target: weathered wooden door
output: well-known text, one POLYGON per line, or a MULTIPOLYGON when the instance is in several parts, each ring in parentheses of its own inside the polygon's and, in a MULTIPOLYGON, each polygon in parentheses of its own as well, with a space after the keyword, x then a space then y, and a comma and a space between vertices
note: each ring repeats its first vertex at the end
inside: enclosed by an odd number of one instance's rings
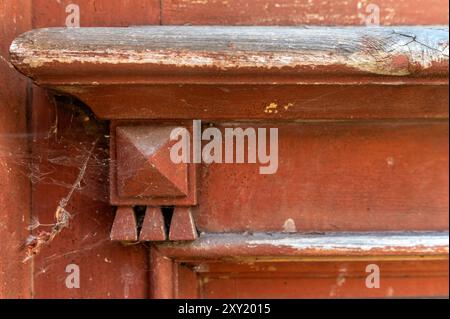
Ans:
POLYGON ((418 14, 408 5, 386 2, 380 3, 382 28, 360 25, 369 18, 365 5, 321 4, 285 1, 281 8, 271 1, 237 2, 232 5, 183 1, 146 1, 131 5, 126 2, 84 1, 66 11, 68 2, 34 2, 32 9, 33 23, 23 29, 64 25, 69 14, 73 24, 79 9, 81 28, 37 29, 17 38, 11 47, 12 64, 37 83, 29 86, 30 140, 32 235, 25 251, 33 261, 30 293, 37 297, 218 298, 416 297, 448 295, 448 29, 441 2, 436 0, 426 14, 418 14), (117 26, 190 23, 200 25, 269 25, 250 27, 200 26, 111 28, 117 26), (71 265, 78 267, 81 277, 80 288, 67 287, 66 280, 71 265), (310 24, 323 27, 274 27, 278 25, 310 24), (211 14, 220 7, 220 16, 211 14), (237 15, 242 10, 254 13, 237 15), (90 29, 82 26, 106 26, 90 29))

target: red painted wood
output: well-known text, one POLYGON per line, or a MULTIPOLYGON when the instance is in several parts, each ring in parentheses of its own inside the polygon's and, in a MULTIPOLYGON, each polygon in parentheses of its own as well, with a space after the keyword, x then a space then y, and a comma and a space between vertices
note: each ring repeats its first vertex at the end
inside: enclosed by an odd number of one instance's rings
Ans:
MULTIPOLYGON (((199 232, 285 231, 286 223, 294 224, 297 231, 325 231, 434 230, 448 230, 448 142, 448 125, 446 121, 416 121, 390 122, 380 121, 376 122, 317 122, 285 123, 281 125, 270 124, 263 127, 278 127, 278 172, 272 175, 262 175, 258 173, 259 165, 251 164, 228 165, 224 164, 203 165, 201 169, 202 190, 199 196, 199 204, 193 212, 199 232)), ((239 127, 262 127, 260 123, 246 124, 240 123, 239 127)), ((216 127, 222 129, 235 125, 218 123, 216 127)))
POLYGON ((162 241, 166 240, 167 236, 165 228, 164 218, 160 207, 147 207, 144 219, 140 233, 139 238, 140 241, 162 241))
POLYGON ((150 247, 150 298, 155 299, 170 299, 174 297, 174 265, 172 260, 161 254, 155 246, 150 247))
POLYGON ((211 0, 204 1, 192 0, 164 0, 162 7, 162 24, 169 24, 180 25, 184 24, 205 25, 364 25, 362 15, 367 17, 366 8, 368 4, 378 4, 380 11, 380 25, 419 25, 448 24, 449 8, 446 0, 430 0, 426 1, 414 0, 403 1, 389 0, 379 0, 375 2, 352 0, 348 1, 290 0, 235 0, 231 1, 211 0))
MULTIPOLYGON (((110 233, 115 215, 115 208, 110 206, 108 198, 108 150, 105 137, 109 133, 105 124, 97 123, 93 117, 76 109, 69 103, 60 103, 58 108, 53 100, 47 97, 47 93, 34 87, 33 104, 33 217, 43 224, 51 224, 55 222, 55 211, 61 200, 66 197, 80 172, 80 168, 92 148, 93 143, 97 141, 79 189, 75 190, 65 209, 71 214, 68 227, 62 230, 49 245, 45 246, 34 259, 34 297, 39 298, 148 298, 148 263, 147 250, 139 245, 125 246, 119 242, 110 241, 110 233), (71 264, 79 265, 80 271, 80 289, 68 289, 65 284, 67 276, 66 267, 71 264)), ((47 231, 50 227, 42 227, 32 231, 36 234, 43 230, 47 231)))
POLYGON ((104 119, 196 119, 200 113, 203 120, 224 119, 259 119, 263 120, 300 119, 331 119, 385 119, 448 118, 448 85, 397 85, 389 86, 369 85, 364 87, 357 85, 303 85, 301 91, 297 85, 213 85, 157 85, 145 87, 114 86, 114 90, 120 98, 111 98, 108 87, 83 87, 79 90, 72 90, 73 94, 92 107, 97 116, 104 119), (278 113, 266 113, 266 108, 273 103, 277 105, 278 113), (205 104, 205 96, 209 97, 205 104))
POLYGON ((175 265, 175 298, 190 299, 195 299, 199 298, 199 280, 197 272, 193 271, 193 267, 195 266, 177 263, 175 265))
MULTIPOLYGON (((191 250, 171 244, 157 245, 158 252, 168 258, 172 258, 174 265, 172 272, 175 279, 173 289, 176 298, 299 298, 328 298, 357 297, 411 297, 416 296, 429 297, 448 296, 448 256, 444 254, 440 256, 402 255, 400 251, 397 257, 385 250, 386 256, 371 252, 364 257, 350 254, 336 258, 336 250, 324 249, 324 254, 328 250, 329 256, 323 255, 308 256, 301 252, 297 259, 280 246, 274 246, 271 251, 267 246, 258 250, 264 257, 244 255, 255 250, 237 245, 233 239, 220 241, 212 238, 219 235, 210 235, 208 242, 187 244, 183 246, 191 246, 191 250), (368 273, 366 269, 367 265, 377 265, 380 271, 380 288, 370 289, 365 284, 368 273), (233 256, 234 261, 219 261, 220 256, 233 256), (208 249, 210 254, 204 254, 208 249)), ((253 242, 252 247, 259 246, 253 242)))
MULTIPOLYGON (((34 169, 36 176, 33 187, 33 216, 43 223, 54 223, 54 211, 59 200, 67 194, 68 186, 76 178, 79 162, 86 154, 86 149, 94 140, 99 139, 98 146, 95 150, 95 158, 88 167, 81 192, 75 192, 68 209, 72 216, 69 229, 65 229, 51 244, 43 249, 34 261, 34 295, 39 298, 148 298, 149 273, 148 251, 140 245, 124 246, 120 243, 110 241, 110 232, 114 218, 114 208, 109 205, 107 189, 108 181, 108 151, 104 136, 109 134, 102 124, 85 125, 86 115, 74 111, 70 104, 58 109, 57 114, 54 100, 46 98, 44 91, 34 89, 32 114, 34 141, 33 147, 34 169), (67 289, 64 283, 67 275, 65 271, 66 266, 72 263, 79 265, 81 277, 81 289, 67 289), (54 131, 55 123, 58 123, 58 130, 54 131)), ((142 0, 129 2, 104 0, 76 1, 81 7, 81 26, 124 26, 138 24, 159 24, 159 1, 142 0)), ((33 2, 33 28, 63 26, 68 15, 65 11, 66 5, 75 1, 56 1, 37 0, 33 2)))
POLYGON ((171 221, 170 228, 169 236, 169 240, 176 241, 191 241, 196 240, 198 236, 194 220, 192 216, 191 209, 187 207, 175 207, 171 221))
MULTIPOLYGON (((254 168, 241 166, 234 172, 223 166, 204 167, 200 208, 193 214, 200 230, 282 230, 287 218, 294 219, 298 229, 342 229, 448 229, 448 151, 448 126, 438 119, 448 119, 448 83, 432 81, 422 87, 420 78, 414 85, 398 86, 381 91, 379 86, 335 88, 336 93, 318 88, 305 88, 301 95, 296 87, 227 87, 155 85, 149 94, 119 86, 93 92, 88 86, 82 98, 103 118, 166 118, 190 119, 202 114, 203 118, 232 120, 238 118, 273 120, 302 118, 307 119, 411 119, 405 122, 362 122, 327 125, 297 123, 297 129, 285 129, 280 148, 288 157, 279 177, 261 177, 250 172, 254 168), (291 102, 286 97, 294 98, 295 105, 288 114, 268 114, 263 111, 272 101, 282 106, 291 102), (106 99, 111 89, 122 98, 106 99), (433 118, 437 121, 415 121, 419 118, 433 118), (294 198, 294 192, 304 200, 305 205, 294 198), (125 101, 132 101, 126 108, 119 108, 125 101), (319 178, 311 182, 314 171, 319 178), (261 97, 254 105, 255 96, 261 97)), ((388 274, 380 290, 366 290, 363 286, 363 262, 338 260, 304 263, 297 262, 248 264, 195 262, 182 263, 152 247, 149 262, 147 250, 138 245, 126 246, 108 241, 115 211, 109 206, 106 186, 108 156, 105 123, 97 123, 86 109, 65 102, 58 106, 40 89, 34 88, 31 120, 33 129, 32 171, 23 175, 22 163, 4 156, 6 150, 26 147, 24 141, 11 140, 10 134, 19 136, 25 132, 25 81, 11 73, 2 59, 0 63, 0 83, 8 83, 8 90, 0 85, 0 155, 0 185, 9 191, 0 193, 0 223, 8 228, 8 246, 2 246, 0 266, 0 297, 35 295, 40 298, 144 298, 149 296, 158 298, 187 297, 322 297, 448 296, 448 260, 378 261, 388 274), (72 215, 69 225, 28 264, 22 265, 17 261, 24 255, 16 249, 28 233, 24 228, 28 223, 26 213, 29 206, 27 186, 30 175, 33 188, 33 216, 44 224, 53 223, 56 207, 72 187, 83 161, 94 141, 98 142, 81 184, 65 208, 72 215), (81 289, 67 289, 65 267, 72 263, 79 265, 81 272, 81 289), (33 292, 30 288, 29 267, 34 267, 33 292)), ((314 1, 267 1, 187 1, 163 0, 162 23, 220 24, 360 24, 352 0, 347 8, 336 2, 324 4, 314 1)), ((159 1, 79 0, 82 26, 121 26, 159 23, 159 1)), ((382 0, 382 24, 448 24, 448 6, 441 0, 427 2, 382 0)), ((17 34, 30 28, 28 2, 17 1, 0 10, 0 35, 9 41, 17 34)), ((66 1, 35 0, 32 4, 34 27, 64 26, 66 1)), ((0 44, 2 57, 7 48, 0 44)))
POLYGON ((111 231, 111 235, 110 236, 111 240, 122 241, 137 241, 138 239, 137 228, 137 224, 135 214, 132 207, 118 207, 113 224, 111 231))
POLYGON ((23 246, 29 234, 28 228, 30 220, 31 192, 28 171, 30 159, 27 130, 27 94, 28 80, 14 70, 8 62, 9 58, 8 50, 10 42, 21 33, 31 28, 31 10, 30 1, 20 0, 18 1, 0 1, 0 8, 0 144, 0 242, 0 299, 9 298, 29 298, 31 294, 31 265, 21 263, 25 256, 23 246))
POLYGON ((77 97, 91 107, 96 115, 105 119, 190 119, 198 117, 205 119, 271 119, 338 119, 437 118, 448 117, 448 57, 443 52, 449 39, 445 28, 426 28, 421 32, 416 28, 331 28, 328 33, 320 28, 184 27, 158 27, 154 28, 128 28, 110 29, 98 28, 38 30, 24 35, 16 40, 11 48, 14 63, 19 70, 33 78, 40 85, 77 97), (403 33, 411 34, 426 44, 418 45, 410 41, 406 47, 403 33), (271 32, 276 36, 273 43, 266 44, 265 32, 271 32), (333 41, 349 43, 347 50, 340 50, 333 41), (130 37, 137 40, 128 42, 126 53, 116 42, 125 43, 130 37), (113 87, 115 95, 108 93, 113 87), (427 45, 433 49, 422 50, 427 45), (293 37, 294 46, 288 40, 293 37), (423 60, 417 60, 417 56, 423 56, 423 60), (330 54, 324 57, 323 51, 330 54))

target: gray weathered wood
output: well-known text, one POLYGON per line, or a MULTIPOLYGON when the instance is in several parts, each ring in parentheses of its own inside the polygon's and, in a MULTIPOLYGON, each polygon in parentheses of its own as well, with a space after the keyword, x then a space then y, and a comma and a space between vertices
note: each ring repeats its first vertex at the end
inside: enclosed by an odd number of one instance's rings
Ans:
POLYGON ((434 258, 448 258, 448 231, 444 232, 372 232, 356 233, 344 232, 336 233, 290 234, 276 233, 268 234, 264 233, 242 234, 203 234, 195 241, 191 243, 163 243, 158 245, 159 250, 171 257, 182 259, 187 258, 193 259, 198 258, 216 258, 220 256, 247 257, 267 256, 276 257, 298 257, 302 258, 313 257, 326 257, 339 256, 354 257, 369 256, 373 257, 382 256, 386 258, 398 256, 405 256, 421 258, 428 256, 434 258))
POLYGON ((53 28, 33 30, 24 34, 15 40, 11 46, 11 58, 16 67, 24 73, 44 82, 54 75, 62 76, 66 73, 74 71, 67 67, 73 64, 80 65, 80 73, 90 74, 90 70, 98 73, 98 68, 93 70, 91 65, 119 70, 136 66, 146 67, 146 74, 153 76, 158 72, 167 71, 169 75, 189 72, 237 74, 244 72, 263 72, 300 75, 305 73, 364 74, 396 76, 421 75, 430 76, 430 74, 444 76, 448 74, 448 26, 424 27, 225 27, 203 26, 154 26, 149 27, 115 28, 53 28))

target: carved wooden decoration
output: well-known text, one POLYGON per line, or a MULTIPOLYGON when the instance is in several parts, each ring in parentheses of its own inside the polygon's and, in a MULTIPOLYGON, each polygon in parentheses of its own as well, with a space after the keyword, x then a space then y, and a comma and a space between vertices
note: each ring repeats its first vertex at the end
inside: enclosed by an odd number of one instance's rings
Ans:
POLYGON ((116 156, 117 192, 119 197, 128 198, 181 197, 187 196, 188 190, 188 169, 185 163, 176 164, 171 161, 169 157, 171 141, 169 140, 170 132, 176 127, 166 126, 120 126, 116 128, 116 156))
POLYGON ((170 141, 171 130, 175 130, 179 127, 173 125, 153 124, 118 124, 114 122, 111 126, 111 145, 110 150, 112 162, 110 169, 110 200, 112 204, 119 205, 196 205, 196 166, 189 163, 174 163, 170 157, 171 146, 177 141, 170 141))
POLYGON ((124 241, 135 241, 138 239, 137 230, 137 226, 136 221, 135 214, 132 207, 118 207, 112 228, 110 238, 111 236, 111 240, 124 241))
MULTIPOLYGON (((236 288, 218 289, 239 283, 245 288, 249 279, 259 289, 261 279, 268 280, 291 297, 300 290, 307 296, 310 275, 327 263, 320 275, 327 274, 332 285, 336 285, 337 265, 342 265, 352 279, 365 276, 362 264, 370 260, 395 271, 392 284, 403 287, 402 294, 419 296, 418 288, 412 292, 404 287, 421 287, 411 276, 420 264, 430 277, 423 280, 431 287, 440 281, 439 293, 448 294, 448 285, 443 287, 442 278, 448 275, 448 26, 424 27, 272 27, 157 26, 141 28, 60 28, 36 30, 20 36, 11 47, 12 62, 22 72, 43 87, 77 98, 91 108, 97 117, 110 123, 110 204, 119 207, 111 232, 111 240, 130 241, 151 241, 152 297, 169 298, 181 296, 206 297, 235 296, 236 288), (194 132, 192 120, 197 120, 222 132, 229 127, 270 126, 278 128, 280 159, 277 175, 259 176, 251 165, 226 165, 203 163, 175 163, 170 159, 171 131, 182 127, 194 132), (267 265, 266 271, 228 261, 230 256, 267 265), (219 279, 221 273, 234 274, 231 281, 219 279), (292 284, 288 290, 284 282, 287 273, 292 284), (253 272, 262 278, 244 277, 253 272), (174 211, 171 218, 162 208, 174 211), (398 284, 400 278, 409 284, 398 284), (146 208, 145 215, 136 217, 146 208)), ((346 296, 377 296, 375 290, 354 294, 355 283, 344 286, 350 291, 346 296)), ((318 296, 331 297, 329 288, 318 296)), ((256 295, 254 290, 237 297, 256 295)))
POLYGON ((169 239, 173 241, 191 241, 196 240, 198 236, 193 217, 191 212, 189 208, 185 207, 177 207, 174 211, 170 227, 169 239))
POLYGON ((161 209, 158 207, 147 207, 144 219, 140 233, 139 238, 140 241, 163 241, 167 239, 167 237, 164 218, 161 209))

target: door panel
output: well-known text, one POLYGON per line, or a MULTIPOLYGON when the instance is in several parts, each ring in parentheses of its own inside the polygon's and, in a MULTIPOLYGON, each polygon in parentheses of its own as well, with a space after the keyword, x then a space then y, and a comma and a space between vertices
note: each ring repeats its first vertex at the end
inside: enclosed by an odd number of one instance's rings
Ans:
MULTIPOLYGON (((443 296, 448 295, 448 263, 444 261, 392 261, 375 260, 363 262, 359 261, 287 262, 270 263, 258 262, 227 263, 191 264, 180 266, 190 268, 197 276, 198 294, 203 298, 296 298, 300 297, 305 298, 369 297, 386 297, 443 296), (380 289, 367 288, 365 284, 367 274, 365 270, 367 265, 374 263, 378 265, 382 274, 380 289)), ((179 271, 184 279, 186 271, 179 271)), ((178 297, 183 298, 183 290, 178 297)))
MULTIPOLYGON (((31 172, 12 170, 1 170, 10 191, 11 178, 17 178, 24 197, 5 211, 15 213, 30 200, 29 213, 10 218, 14 244, 5 251, 19 265, 24 254, 15 248, 43 228, 26 231, 28 219, 49 225, 55 222, 55 211, 71 190, 75 190, 66 208, 71 215, 70 224, 50 242, 24 267, 16 267, 25 285, 12 278, 0 279, 15 286, 8 294, 46 298, 254 298, 421 297, 448 297, 448 214, 448 59, 427 69, 424 65, 410 65, 407 56, 398 56, 382 65, 392 69, 382 76, 334 66, 301 69, 257 67, 251 70, 236 69, 236 76, 227 76, 224 70, 201 68, 190 65, 166 67, 126 63, 128 56, 118 49, 115 63, 61 63, 57 72, 38 63, 29 69, 33 78, 42 77, 40 83, 71 96, 63 99, 28 83, 27 98, 14 97, 22 107, 16 117, 12 112, 7 118, 20 117, 20 127, 25 126, 24 108, 29 110, 30 155, 22 165, 31 167, 31 172), (279 170, 277 175, 259 175, 255 165, 198 165, 198 205, 190 207, 187 215, 196 238, 195 226, 201 235, 194 242, 130 243, 112 242, 110 232, 114 219, 114 209, 108 196, 108 172, 115 163, 109 154, 112 141, 107 127, 114 121, 138 121, 144 125, 192 120, 202 118, 205 126, 228 127, 238 126, 279 127, 279 170), (365 285, 367 264, 377 264, 381 271, 381 289, 368 289, 365 285), (65 282, 69 263, 81 267, 81 289, 67 289, 65 282), (81 162, 92 155, 79 188, 75 182, 80 173, 81 162), (400 240, 403 246, 395 246, 398 239, 392 230, 399 230, 408 238, 400 240), (399 77, 392 74, 399 70, 411 72, 411 76, 399 77), (362 232, 356 240, 345 230, 362 232), (262 231, 264 239, 246 238, 262 231), (93 143, 98 143, 93 153, 89 151, 93 143), (410 230, 424 231, 418 235, 410 230)), ((361 25, 357 0, 347 5, 305 1, 211 1, 169 0, 157 1, 79 0, 82 27, 181 24, 275 25, 282 24, 361 25)), ((442 0, 431 0, 425 5, 416 0, 409 3, 382 0, 382 25, 448 24, 448 8, 442 0)), ((35 0, 26 11, 20 30, 65 25, 69 0, 53 1, 35 0)), ((143 207, 130 207, 135 235, 142 230, 143 207)), ((169 231, 170 218, 160 219, 160 230, 169 231)), ((13 79, 16 84, 11 93, 25 88, 25 82, 13 79)), ((162 207, 149 205, 154 213, 162 207)), ((15 271, 10 269, 7 277, 14 277, 15 271)), ((234 51, 231 41, 226 50, 234 51)))
POLYGON ((217 123, 217 127, 223 131, 224 127, 277 127, 279 131, 278 171, 272 175, 258 175, 259 164, 211 164, 201 166, 201 191, 199 197, 199 206, 194 210, 198 229, 205 232, 285 231, 287 222, 298 231, 334 231, 439 230, 448 229, 448 126, 445 121, 403 122, 378 121, 374 122, 277 123, 267 124, 217 123))

